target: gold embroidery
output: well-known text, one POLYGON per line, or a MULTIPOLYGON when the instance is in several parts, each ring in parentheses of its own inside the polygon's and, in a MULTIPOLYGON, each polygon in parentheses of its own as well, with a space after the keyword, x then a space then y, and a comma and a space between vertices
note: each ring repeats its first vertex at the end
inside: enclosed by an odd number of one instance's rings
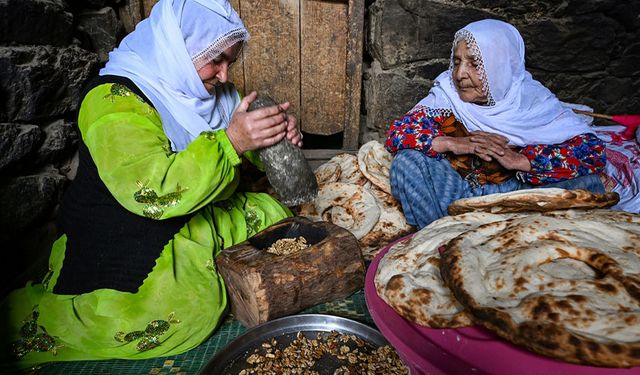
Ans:
POLYGON ((216 273, 216 267, 214 262, 213 259, 209 259, 206 263, 206 268, 213 273, 216 273))
POLYGON ((105 99, 110 99, 113 104, 116 96, 125 97, 133 97, 141 103, 145 103, 144 99, 132 91, 126 86, 118 83, 113 83, 110 89, 110 93, 104 96, 105 99))
POLYGON ((146 204, 143 210, 144 216, 155 219, 159 219, 164 212, 164 208, 176 206, 180 201, 182 197, 182 193, 189 188, 181 188, 179 184, 177 184, 176 191, 159 197, 155 191, 147 187, 148 181, 144 183, 137 181, 137 184, 140 189, 134 193, 134 200, 137 202, 146 204))
POLYGON ((173 154, 174 153, 171 147, 170 141, 167 140, 169 139, 163 139, 162 137, 158 136, 158 138, 160 141, 162 145, 163 146, 161 146, 167 157, 173 154))
POLYGON ((23 325, 20 330, 20 334, 21 338, 11 344, 14 356, 21 358, 33 351, 41 352, 45 352, 49 351, 54 355, 58 354, 56 350, 62 347, 62 345, 56 345, 55 339, 47 333, 44 327, 38 325, 37 321, 39 317, 39 312, 35 309, 25 320, 23 325))
POLYGON ((261 224, 261 221, 256 211, 250 208, 245 211, 245 215, 247 234, 247 238, 258 232, 261 224))
POLYGON ((144 351, 152 349, 160 345, 161 344, 160 337, 166 333, 172 324, 179 324, 181 320, 175 319, 175 312, 171 312, 167 320, 152 320, 147 326, 144 331, 134 331, 127 333, 120 331, 113 336, 115 340, 122 343, 129 343, 133 341, 139 340, 135 348, 139 351, 144 351))
POLYGON ((212 141, 216 140, 215 136, 215 132, 213 131, 205 131, 200 134, 202 135, 207 139, 211 141, 212 141))

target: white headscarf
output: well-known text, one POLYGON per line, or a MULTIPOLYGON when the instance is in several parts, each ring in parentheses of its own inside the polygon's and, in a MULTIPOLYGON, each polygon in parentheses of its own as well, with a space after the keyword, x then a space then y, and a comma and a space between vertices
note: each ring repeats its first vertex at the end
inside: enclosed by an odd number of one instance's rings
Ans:
POLYGON ((232 113, 239 101, 238 95, 231 85, 218 85, 213 95, 207 91, 196 71, 236 43, 248 41, 249 35, 238 15, 227 0, 160 0, 153 8, 149 17, 138 24, 135 30, 123 39, 119 47, 109 54, 109 60, 99 75, 116 75, 130 78, 149 99, 160 114, 163 124, 163 128, 175 151, 181 151, 196 137, 204 131, 227 128, 232 113))
POLYGON ((521 146, 532 144, 554 144, 561 143, 577 135, 593 132, 589 125, 591 121, 587 116, 576 115, 571 109, 572 105, 560 102, 554 94, 533 78, 525 68, 525 49, 523 40, 516 28, 503 21, 489 19, 470 23, 456 33, 452 49, 451 62, 453 59, 453 52, 458 42, 464 41, 475 55, 479 74, 489 101, 486 106, 462 101, 454 85, 452 77, 452 61, 448 71, 443 72, 435 79, 434 84, 428 95, 416 105, 447 112, 451 111, 465 126, 470 131, 482 131, 501 134, 509 139, 511 144, 521 146))

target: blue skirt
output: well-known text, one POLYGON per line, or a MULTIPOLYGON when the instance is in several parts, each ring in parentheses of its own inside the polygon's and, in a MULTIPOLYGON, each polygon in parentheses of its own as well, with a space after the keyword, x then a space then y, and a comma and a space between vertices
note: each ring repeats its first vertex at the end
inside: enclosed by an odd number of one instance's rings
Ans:
POLYGON ((450 204, 458 199, 481 196, 497 193, 503 193, 523 189, 542 188, 585 189, 595 193, 604 193, 605 189, 598 175, 590 175, 547 185, 535 186, 523 183, 513 178, 501 184, 487 184, 474 187, 461 176, 450 164, 446 159, 437 160, 416 150, 409 149, 400 151, 393 160, 390 172, 390 179, 393 196, 400 201, 408 223, 420 229, 434 221, 447 215, 447 209, 450 204))

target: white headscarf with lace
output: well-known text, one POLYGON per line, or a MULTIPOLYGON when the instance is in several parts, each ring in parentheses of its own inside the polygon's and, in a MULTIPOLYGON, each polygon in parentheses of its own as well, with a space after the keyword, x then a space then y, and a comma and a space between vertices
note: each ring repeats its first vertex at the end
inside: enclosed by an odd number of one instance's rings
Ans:
POLYGON ((130 78, 149 99, 160 114, 164 130, 172 145, 173 151, 181 151, 196 137, 204 131, 227 128, 232 113, 239 102, 238 94, 231 84, 218 85, 213 95, 208 92, 196 71, 218 56, 225 50, 239 42, 244 43, 249 40, 249 35, 240 18, 227 0, 160 0, 153 8, 149 17, 139 23, 134 31, 124 38, 118 48, 111 52, 106 66, 100 71, 100 75, 116 75, 130 78))
POLYGON ((533 78, 525 68, 525 49, 523 40, 516 28, 503 21, 488 19, 469 24, 455 34, 449 70, 442 73, 436 78, 428 95, 415 106, 424 106, 443 113, 453 113, 457 119, 461 121, 469 131, 482 131, 500 134, 508 138, 513 145, 522 146, 530 144, 554 144, 561 143, 579 134, 594 133, 590 127, 591 119, 574 113, 571 108, 578 106, 561 102, 553 93, 533 78), (465 42, 474 55, 478 67, 478 71, 488 101, 486 105, 465 102, 460 99, 452 79, 453 59, 453 52, 458 42, 465 42))

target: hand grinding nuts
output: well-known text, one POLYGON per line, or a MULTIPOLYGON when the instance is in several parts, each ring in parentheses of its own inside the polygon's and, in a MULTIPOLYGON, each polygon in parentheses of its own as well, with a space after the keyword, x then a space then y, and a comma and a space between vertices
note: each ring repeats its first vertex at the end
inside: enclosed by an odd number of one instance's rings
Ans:
MULTIPOLYGON (((279 142, 273 145, 259 150, 259 156, 265 168, 266 175, 282 203, 288 206, 295 206, 313 200, 317 194, 318 190, 318 186, 316 178, 301 149, 291 143, 286 137, 279 142)), ((249 106, 248 111, 252 111, 264 107, 278 105, 271 97, 264 95, 259 95, 249 106)))

